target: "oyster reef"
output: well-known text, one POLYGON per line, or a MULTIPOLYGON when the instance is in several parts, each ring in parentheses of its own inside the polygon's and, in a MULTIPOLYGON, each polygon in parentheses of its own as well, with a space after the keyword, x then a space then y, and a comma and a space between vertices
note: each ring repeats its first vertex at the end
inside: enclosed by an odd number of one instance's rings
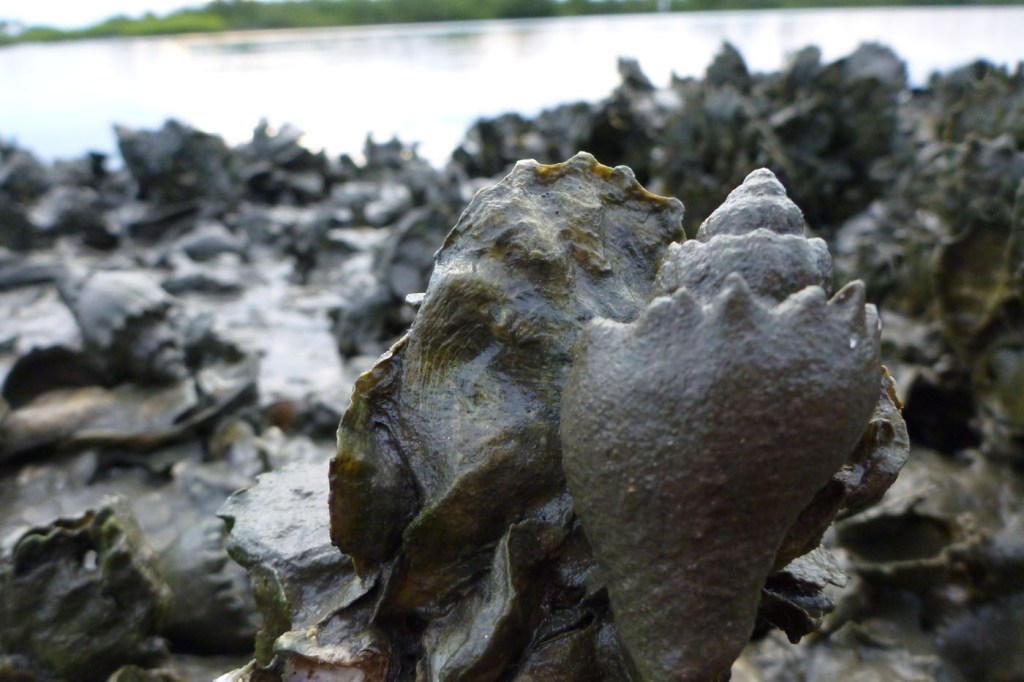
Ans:
POLYGON ((901 60, 885 47, 870 44, 827 64, 814 46, 798 51, 778 73, 751 73, 738 51, 725 44, 704 75, 655 86, 631 60, 620 60, 621 85, 601 102, 565 104, 530 118, 509 114, 475 123, 446 166, 434 169, 401 141, 367 142, 361 160, 310 151, 296 128, 262 125, 239 147, 172 120, 156 131, 116 127, 122 164, 97 154, 51 163, 0 139, 0 681, 149 682, 721 680, 740 682, 832 682, 839 679, 978 682, 1024 678, 1024 73, 978 61, 910 90, 901 60))

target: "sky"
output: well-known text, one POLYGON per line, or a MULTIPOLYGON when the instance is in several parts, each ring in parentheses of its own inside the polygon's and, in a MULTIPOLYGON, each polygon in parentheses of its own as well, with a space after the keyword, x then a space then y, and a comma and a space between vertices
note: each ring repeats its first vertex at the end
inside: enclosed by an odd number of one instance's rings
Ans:
POLYGON ((150 12, 162 15, 184 7, 205 5, 205 0, 0 0, 0 20, 11 20, 21 22, 27 25, 45 25, 64 29, 79 28, 94 24, 116 15, 123 14, 134 17, 150 12))

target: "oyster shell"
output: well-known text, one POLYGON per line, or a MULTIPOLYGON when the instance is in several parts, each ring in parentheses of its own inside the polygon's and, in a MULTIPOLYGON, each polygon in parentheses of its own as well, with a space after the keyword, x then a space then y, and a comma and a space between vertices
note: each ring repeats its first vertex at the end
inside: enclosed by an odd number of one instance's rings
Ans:
POLYGON ((77 517, 59 519, 47 526, 30 530, 19 538, 8 556, 0 556, 0 648, 29 657, 43 679, 99 680, 127 662, 148 663, 165 653, 164 643, 155 634, 171 593, 159 575, 152 552, 144 542, 134 518, 123 499, 114 499, 77 517))
POLYGON ((515 523, 556 496, 563 486, 558 435, 557 399, 570 362, 573 341, 583 322, 596 315, 625 320, 635 315, 650 292, 656 266, 669 242, 681 236, 681 203, 644 192, 627 168, 610 169, 583 152, 565 163, 551 166, 522 161, 502 183, 477 195, 438 253, 435 269, 418 315, 409 332, 356 383, 351 405, 340 426, 338 455, 331 463, 331 538, 365 572, 390 560, 401 547, 402 570, 392 578, 390 601, 398 608, 424 609, 446 603, 460 584, 488 565, 470 557, 496 541, 515 523))

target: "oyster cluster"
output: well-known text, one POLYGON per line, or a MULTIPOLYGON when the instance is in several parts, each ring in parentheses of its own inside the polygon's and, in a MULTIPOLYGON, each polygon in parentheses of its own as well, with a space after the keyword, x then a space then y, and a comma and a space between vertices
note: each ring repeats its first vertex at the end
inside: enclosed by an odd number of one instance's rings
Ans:
MULTIPOLYGON (((608 168, 584 152, 559 165, 520 162, 505 180, 478 194, 444 243, 417 317, 407 333, 358 382, 339 430, 337 455, 330 465, 331 539, 352 561, 374 607, 341 609, 324 622, 346 621, 350 638, 375 633, 378 652, 387 651, 389 676, 411 664, 431 680, 527 678, 540 668, 579 679, 723 679, 758 624, 765 582, 816 547, 824 528, 850 495, 877 498, 892 481, 906 454, 905 428, 892 403, 891 380, 879 369, 879 320, 858 281, 831 295, 831 263, 824 241, 806 239, 802 214, 769 170, 755 171, 704 224, 696 240, 682 242, 682 204, 644 191, 627 167, 608 168), (863 469, 838 497, 821 492, 859 466, 863 469), (865 433, 884 425, 888 438, 857 448, 865 433), (890 457, 872 456, 881 445, 893 449, 890 457)), ((828 607, 822 603, 802 614, 808 628, 828 607)), ((764 623, 784 620, 763 612, 764 623)), ((791 624, 794 639, 807 632, 791 624)), ((274 650, 288 658, 281 639, 274 650)))

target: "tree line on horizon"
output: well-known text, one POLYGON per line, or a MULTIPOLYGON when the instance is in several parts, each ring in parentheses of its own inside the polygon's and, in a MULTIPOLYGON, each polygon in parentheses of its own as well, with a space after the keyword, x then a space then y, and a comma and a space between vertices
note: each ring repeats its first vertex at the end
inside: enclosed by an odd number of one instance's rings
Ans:
POLYGON ((879 6, 1002 4, 1024 4, 1024 0, 861 0, 284 0, 280 2, 258 2, 250 0, 214 0, 201 7, 182 9, 162 17, 149 13, 137 18, 118 16, 82 29, 64 30, 42 26, 28 28, 16 34, 0 33, 0 44, 94 38, 143 36, 249 30, 467 20, 512 19, 670 11, 691 11, 879 6))

